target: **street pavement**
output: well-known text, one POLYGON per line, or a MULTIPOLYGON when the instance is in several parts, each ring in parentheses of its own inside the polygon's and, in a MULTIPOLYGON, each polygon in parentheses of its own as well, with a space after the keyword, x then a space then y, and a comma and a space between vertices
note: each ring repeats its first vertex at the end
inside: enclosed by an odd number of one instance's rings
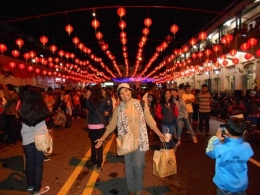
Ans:
MULTIPOLYGON (((98 172, 90 166, 86 166, 86 162, 90 156, 90 142, 84 118, 79 119, 73 119, 72 127, 58 130, 54 129, 54 151, 49 161, 44 162, 44 169, 42 182, 42 186, 49 185, 51 190, 45 194, 52 195, 79 195, 83 194, 102 195, 128 195, 125 179, 123 158, 116 155, 115 135, 104 143, 104 155, 105 159, 102 172, 98 172)), ((149 135, 150 149, 146 154, 146 164, 144 174, 144 194, 151 195, 216 195, 216 188, 212 180, 214 173, 214 160, 205 155, 205 150, 210 136, 198 136, 198 143, 194 144, 190 136, 183 132, 182 135, 182 141, 176 152, 177 166, 177 173, 165 178, 160 178, 152 174, 153 159, 152 161, 154 151, 160 148, 161 143, 156 135, 149 135)), ((24 167, 23 160, 23 152, 20 141, 14 146, 8 146, 0 141, 0 195, 18 195, 31 194, 26 191, 27 187, 25 174, 23 172, 24 167)), ((249 170, 249 183, 247 195, 260 195, 260 150, 260 134, 254 134, 252 135, 245 135, 244 139, 250 143, 255 153, 252 160, 248 162, 249 170)), ((221 121, 211 118, 210 123, 210 133, 214 135, 221 121)), ((194 127, 195 131, 198 128, 194 127)))

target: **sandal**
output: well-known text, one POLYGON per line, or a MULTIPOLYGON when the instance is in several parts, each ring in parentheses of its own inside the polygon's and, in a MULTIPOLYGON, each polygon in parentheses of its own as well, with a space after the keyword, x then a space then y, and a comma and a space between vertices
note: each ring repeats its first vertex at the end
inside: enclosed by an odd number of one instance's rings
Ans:
POLYGON ((49 191, 50 187, 48 186, 44 186, 46 187, 41 188, 41 190, 37 192, 34 192, 34 195, 39 195, 43 194, 48 191, 49 191))

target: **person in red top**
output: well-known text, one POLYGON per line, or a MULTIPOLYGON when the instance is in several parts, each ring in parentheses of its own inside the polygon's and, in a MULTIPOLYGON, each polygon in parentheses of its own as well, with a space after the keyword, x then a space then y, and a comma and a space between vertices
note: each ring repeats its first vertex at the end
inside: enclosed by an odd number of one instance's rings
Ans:
POLYGON ((173 132, 175 128, 176 122, 176 120, 178 116, 178 109, 176 105, 173 101, 173 100, 170 89, 165 89, 167 90, 162 91, 160 98, 161 97, 159 104, 157 105, 156 114, 157 118, 161 120, 161 125, 163 134, 170 134, 170 138, 171 137, 169 142, 166 142, 166 145, 168 149, 173 148, 175 148, 177 140, 173 140, 172 138, 173 132))
POLYGON ((81 110, 80 94, 80 93, 78 89, 77 89, 74 94, 72 98, 73 101, 74 113, 73 112, 74 116, 75 117, 79 118, 79 114, 78 116, 80 110, 81 110))

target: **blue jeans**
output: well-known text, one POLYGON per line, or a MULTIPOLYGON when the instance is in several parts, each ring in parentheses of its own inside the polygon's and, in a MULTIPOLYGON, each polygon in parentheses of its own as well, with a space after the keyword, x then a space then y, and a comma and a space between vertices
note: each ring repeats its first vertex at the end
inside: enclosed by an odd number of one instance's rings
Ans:
POLYGON ((246 195, 246 192, 245 191, 237 192, 232 192, 234 193, 226 191, 219 188, 217 188, 217 195, 246 195))
POLYGON ((144 151, 140 151, 140 147, 137 147, 139 148, 135 151, 131 153, 124 155, 125 171, 127 187, 129 191, 129 192, 142 193, 143 185, 143 175, 145 164, 145 153, 144 151))
POLYGON ((37 150, 35 146, 35 144, 34 142, 27 145, 23 145, 26 161, 26 170, 27 182, 28 186, 32 186, 34 187, 34 191, 40 191, 41 187, 42 187, 41 183, 43 171, 44 153, 40 151, 37 150))
MULTIPOLYGON (((175 124, 168 125, 164 124, 161 124, 162 130, 162 132, 163 134, 168 133, 172 135, 172 137, 175 129, 175 124)), ((167 149, 171 149, 175 147, 176 143, 172 140, 169 141, 171 142, 166 142, 167 149)))
POLYGON ((178 118, 176 122, 177 123, 176 127, 177 125, 177 133, 176 137, 178 140, 179 141, 181 140, 182 126, 182 121, 184 124, 184 128, 185 126, 190 133, 191 137, 195 136, 194 135, 194 132, 192 128, 188 119, 189 118, 181 117, 183 118, 178 118))

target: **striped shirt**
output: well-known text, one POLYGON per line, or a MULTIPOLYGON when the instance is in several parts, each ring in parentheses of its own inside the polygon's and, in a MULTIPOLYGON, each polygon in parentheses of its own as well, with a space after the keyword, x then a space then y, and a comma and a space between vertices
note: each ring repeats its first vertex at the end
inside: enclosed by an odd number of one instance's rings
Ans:
POLYGON ((201 93, 198 93, 196 97, 196 101, 199 105, 199 112, 210 112, 211 110, 210 104, 212 97, 210 93, 208 92, 204 93, 200 92, 201 93))

